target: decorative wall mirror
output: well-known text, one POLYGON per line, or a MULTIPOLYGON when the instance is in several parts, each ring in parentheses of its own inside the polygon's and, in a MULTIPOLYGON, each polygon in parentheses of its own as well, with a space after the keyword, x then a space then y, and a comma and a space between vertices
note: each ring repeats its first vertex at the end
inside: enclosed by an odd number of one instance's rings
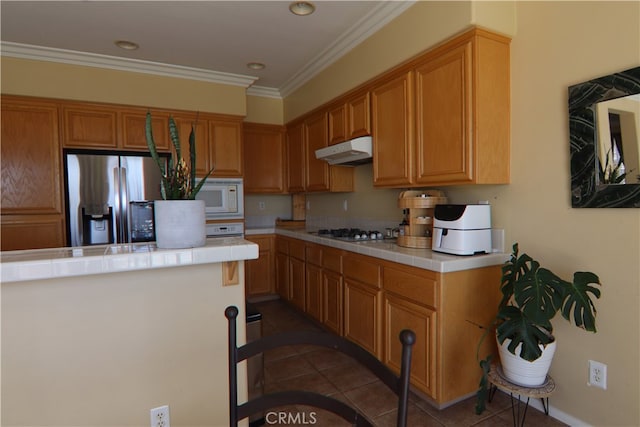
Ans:
POLYGON ((576 208, 607 207, 640 207, 640 66, 628 70, 595 79, 569 87, 569 116, 572 206, 576 208))

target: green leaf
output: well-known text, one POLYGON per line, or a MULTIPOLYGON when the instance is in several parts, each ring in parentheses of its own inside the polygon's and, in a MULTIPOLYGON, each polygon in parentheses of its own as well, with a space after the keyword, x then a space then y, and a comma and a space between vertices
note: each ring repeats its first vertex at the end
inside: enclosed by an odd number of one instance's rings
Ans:
POLYGON ((488 378, 488 374, 489 374, 492 356, 490 355, 485 359, 480 361, 480 366, 482 370, 482 376, 479 384, 479 388, 476 394, 476 404, 475 411, 477 415, 482 414, 486 408, 486 401, 488 400, 490 392, 490 384, 488 378))
POLYGON ((562 314, 564 318, 571 322, 572 317, 575 325, 588 331, 592 332, 596 332, 595 322, 596 310, 589 293, 599 300, 601 293, 599 288, 590 285, 594 284, 601 285, 599 277, 593 273, 589 272, 574 272, 573 283, 567 283, 567 296, 562 307, 562 314))
POLYGON ((172 116, 169 116, 169 132, 170 138, 174 147, 177 161, 181 160, 181 146, 177 126, 172 116))
POLYGON ((525 316, 517 307, 511 306, 507 306, 500 310, 498 316, 503 322, 497 328, 498 341, 502 344, 507 339, 511 339, 508 349, 512 354, 516 354, 517 345, 523 344, 518 355, 524 359, 530 361, 536 360, 542 353, 539 344, 547 344, 553 341, 550 331, 546 330, 525 316))
POLYGON ((514 297, 517 304, 522 310, 525 316, 531 319, 536 323, 551 331, 553 330, 550 322, 560 308, 564 297, 565 288, 569 283, 561 279, 550 271, 539 267, 538 261, 532 261, 530 270, 526 272, 514 286, 514 297))

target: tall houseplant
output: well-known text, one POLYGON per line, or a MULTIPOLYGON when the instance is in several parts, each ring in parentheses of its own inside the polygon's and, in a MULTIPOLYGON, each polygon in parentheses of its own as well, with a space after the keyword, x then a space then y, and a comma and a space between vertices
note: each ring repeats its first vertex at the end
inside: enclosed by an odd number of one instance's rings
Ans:
MULTIPOLYGON (((596 309, 593 301, 601 296, 600 289, 593 285, 600 285, 600 278, 592 272, 574 272, 573 282, 565 281, 549 270, 540 266, 538 262, 526 254, 520 254, 517 242, 509 260, 502 268, 501 290, 502 296, 494 322, 484 333, 482 340, 496 327, 496 337, 499 346, 503 348, 504 356, 508 358, 515 356, 525 362, 525 367, 542 359, 543 351, 555 343, 551 320, 559 311, 567 321, 578 327, 596 333, 595 321, 596 309)), ((477 413, 481 413, 485 408, 484 404, 488 395, 488 385, 487 376, 492 358, 490 355, 479 362, 483 372, 478 394, 477 413)), ((517 383, 520 377, 518 373, 513 374, 505 369, 505 360, 502 359, 504 373, 510 381, 517 383)), ((549 366, 546 365, 546 370, 539 375, 544 382, 549 366)))
POLYGON ((203 246, 206 241, 206 225, 204 201, 194 199, 213 170, 213 168, 196 184, 196 160, 195 128, 192 124, 189 139, 189 164, 184 160, 177 126, 173 117, 169 117, 169 136, 173 146, 172 153, 167 162, 159 155, 153 135, 151 113, 147 112, 145 129, 146 133, 146 141, 151 155, 157 164, 161 173, 161 195, 163 200, 154 202, 154 209, 156 233, 156 245, 161 248, 183 248, 203 246))

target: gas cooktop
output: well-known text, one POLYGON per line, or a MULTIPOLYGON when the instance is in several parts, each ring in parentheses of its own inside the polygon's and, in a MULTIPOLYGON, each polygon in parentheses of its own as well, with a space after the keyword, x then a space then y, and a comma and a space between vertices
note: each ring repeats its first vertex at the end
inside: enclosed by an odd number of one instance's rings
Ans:
POLYGON ((355 242, 360 241, 383 241, 385 237, 382 232, 377 231, 358 229, 360 228, 341 228, 339 229, 321 229, 314 233, 318 235, 318 236, 323 237, 355 242))

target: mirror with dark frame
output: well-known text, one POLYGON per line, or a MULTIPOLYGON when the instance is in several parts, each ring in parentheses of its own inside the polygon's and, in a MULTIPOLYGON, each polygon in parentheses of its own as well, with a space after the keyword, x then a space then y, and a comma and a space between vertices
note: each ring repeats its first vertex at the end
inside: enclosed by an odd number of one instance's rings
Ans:
POLYGON ((608 207, 640 207, 640 66, 631 69, 595 79, 569 87, 569 117, 572 207, 579 208, 608 207))

